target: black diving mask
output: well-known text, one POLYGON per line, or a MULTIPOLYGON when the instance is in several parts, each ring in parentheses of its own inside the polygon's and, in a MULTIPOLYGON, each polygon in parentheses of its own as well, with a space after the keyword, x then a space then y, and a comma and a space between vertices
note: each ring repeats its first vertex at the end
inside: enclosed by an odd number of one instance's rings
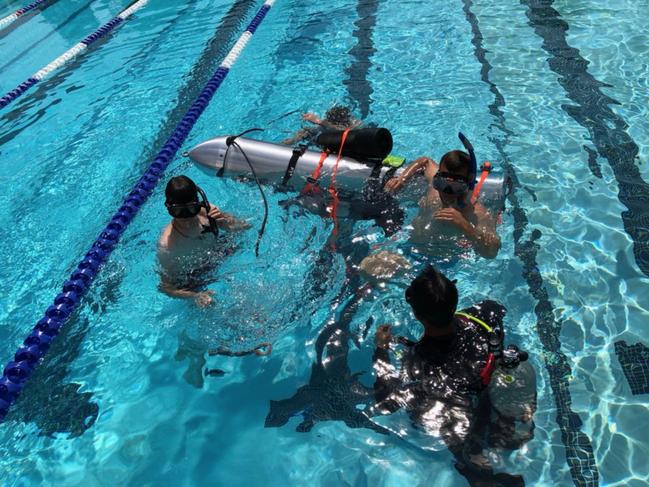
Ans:
POLYGON ((446 173, 438 173, 433 178, 433 188, 442 193, 454 196, 459 196, 467 193, 469 189, 469 184, 465 179, 446 173))
POLYGON ((214 234, 214 236, 218 238, 219 230, 217 223, 213 218, 208 215, 211 207, 204 191, 200 187, 196 186, 196 188, 201 200, 198 200, 186 203, 171 203, 168 201, 164 202, 168 212, 173 218, 186 219, 196 217, 200 212, 201 208, 204 208, 206 212, 209 224, 209 231, 214 234))
POLYGON ((182 219, 192 218, 196 216, 200 213, 201 208, 203 208, 203 204, 198 201, 186 203, 178 204, 174 204, 167 202, 165 204, 168 212, 172 217, 182 219))
POLYGON ((209 212, 210 206, 205 193, 200 187, 196 186, 197 192, 197 200, 185 203, 172 203, 168 201, 164 202, 170 216, 181 219, 192 218, 196 216, 200 213, 201 208, 204 208, 208 214, 209 212))

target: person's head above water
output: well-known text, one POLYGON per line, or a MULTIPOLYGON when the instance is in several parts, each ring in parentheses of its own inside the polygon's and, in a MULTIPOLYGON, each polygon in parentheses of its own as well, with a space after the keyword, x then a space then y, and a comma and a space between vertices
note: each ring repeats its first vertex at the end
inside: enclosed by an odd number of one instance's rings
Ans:
POLYGON ((416 318, 424 325, 427 330, 443 329, 452 324, 458 301, 458 293, 454 281, 452 281, 432 266, 430 265, 411 282, 405 293, 406 300, 410 305, 416 318))
POLYGON ((352 125, 352 116, 351 112, 349 108, 341 105, 335 105, 327 111, 325 115, 325 119, 329 122, 335 125, 341 126, 348 127, 352 125))
POLYGON ((472 164, 470 156, 466 152, 459 150, 454 150, 448 152, 441 158, 438 171, 433 180, 433 186, 438 192, 443 205, 448 206, 459 205, 463 204, 467 197, 469 192, 472 175, 472 164))
POLYGON ((165 205, 170 215, 175 218, 191 218, 197 216, 204 204, 200 199, 201 191, 193 181, 185 175, 174 177, 167 184, 165 191, 166 200, 165 205))

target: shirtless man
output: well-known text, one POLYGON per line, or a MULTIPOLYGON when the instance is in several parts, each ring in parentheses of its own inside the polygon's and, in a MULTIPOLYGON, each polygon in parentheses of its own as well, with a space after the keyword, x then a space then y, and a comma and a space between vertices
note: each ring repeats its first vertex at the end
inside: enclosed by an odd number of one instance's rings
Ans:
POLYGON ((160 289, 166 294, 173 297, 193 299, 197 305, 204 307, 212 304, 214 291, 202 290, 206 280, 201 280, 201 275, 212 270, 220 258, 227 254, 227 249, 220 248, 215 239, 218 235, 219 230, 236 231, 245 230, 251 226, 246 222, 239 220, 224 212, 208 202, 203 191, 189 178, 185 176, 171 178, 165 190, 167 211, 174 218, 164 229, 159 239, 157 252, 161 273, 160 289))
POLYGON ((416 245, 427 245, 440 240, 456 240, 458 244, 469 243, 478 254, 486 258, 495 258, 500 247, 500 240, 496 232, 495 220, 480 203, 471 201, 471 191, 476 179, 475 166, 471 156, 464 151, 454 150, 444 154, 439 164, 427 157, 421 157, 416 160, 398 177, 393 178, 384 185, 387 192, 397 192, 418 172, 423 171, 428 184, 427 194, 419 201, 419 213, 413 221, 413 230, 409 241, 416 245))

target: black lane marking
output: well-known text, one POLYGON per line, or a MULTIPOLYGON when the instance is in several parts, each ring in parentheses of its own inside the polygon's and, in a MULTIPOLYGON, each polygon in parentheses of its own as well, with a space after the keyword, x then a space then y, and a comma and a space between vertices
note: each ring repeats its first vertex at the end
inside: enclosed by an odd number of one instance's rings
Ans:
POLYGON ((637 343, 633 345, 629 345, 624 341, 619 341, 615 343, 615 351, 633 395, 645 394, 649 394, 649 348, 641 343, 637 343))
POLYGON ((364 119, 368 116, 373 90, 367 76, 372 65, 371 58, 376 51, 373 43, 372 36, 376 21, 376 15, 379 5, 379 0, 358 0, 357 7, 358 20, 354 24, 356 28, 352 35, 357 38, 357 44, 348 52, 354 57, 354 61, 345 71, 349 78, 342 82, 347 88, 349 94, 356 102, 360 111, 361 118, 364 119))
POLYGON ((185 78, 185 82, 178 92, 177 102, 160 128, 153 143, 144 151, 140 158, 146 164, 152 159, 188 110, 195 99, 200 93, 204 85, 230 50, 229 42, 238 32, 241 25, 247 17, 251 9, 256 6, 256 0, 236 0, 220 22, 216 29, 213 37, 209 40, 199 58, 185 78))
POLYGON ((594 487, 599 485, 599 475, 590 439, 580 429, 582 422, 578 415, 571 410, 571 397, 569 388, 570 364, 566 356, 560 349, 561 322, 555 320, 552 306, 536 260, 539 247, 536 241, 542 234, 537 228, 531 232, 531 238, 525 242, 520 242, 529 222, 525 212, 514 190, 520 188, 520 182, 505 150, 509 139, 514 133, 507 127, 503 109, 505 105, 505 99, 495 83, 490 80, 489 73, 492 67, 486 57, 486 51, 483 46, 483 37, 480 30, 478 20, 471 10, 472 0, 463 0, 466 19, 471 24, 474 53, 481 66, 481 78, 494 96, 494 102, 489 105, 489 111, 495 119, 493 126, 502 132, 503 136, 491 138, 501 156, 502 164, 512 181, 512 190, 507 197, 513 209, 514 227, 515 254, 523 264, 523 276, 527 283, 530 292, 537 302, 535 309, 537 320, 537 332, 544 350, 543 357, 557 409, 557 421, 566 451, 566 457, 574 483, 581 487, 594 487))
POLYGON ((620 103, 601 92, 601 87, 608 86, 593 77, 587 70, 589 62, 581 56, 579 50, 568 45, 566 36, 569 26, 552 6, 554 0, 521 0, 521 4, 527 7, 526 14, 529 20, 529 24, 543 41, 542 47, 551 56, 548 60, 549 68, 559 76, 558 81, 574 104, 570 105, 562 105, 562 109, 579 124, 588 130, 592 141, 600 155, 608 160, 619 188, 618 199, 628 209, 621 214, 625 231, 633 239, 635 261, 645 275, 649 276, 649 185, 642 178, 636 162, 639 150, 637 145, 627 132, 628 124, 609 107, 620 103))

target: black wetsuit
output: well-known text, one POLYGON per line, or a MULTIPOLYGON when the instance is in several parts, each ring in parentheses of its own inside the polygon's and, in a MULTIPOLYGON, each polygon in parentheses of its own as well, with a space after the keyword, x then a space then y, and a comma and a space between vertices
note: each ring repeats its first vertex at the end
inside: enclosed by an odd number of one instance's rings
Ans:
MULTIPOLYGON (((391 364, 388 349, 376 348, 373 359, 376 379, 374 387, 376 403, 374 411, 380 414, 391 413, 402 407, 406 409, 415 426, 428 431, 427 425, 432 425, 435 434, 439 434, 458 461, 457 467, 472 485, 523 485, 522 477, 503 474, 494 474, 489 467, 473 468, 466 460, 470 454, 481 451, 480 440, 489 413, 488 396, 480 374, 486 365, 489 352, 488 331, 481 325, 467 318, 455 315, 455 334, 447 337, 424 337, 417 342, 400 339, 405 348, 402 358, 402 366, 399 371, 391 364)), ((461 311, 483 321, 493 328, 500 327, 506 311, 505 307, 493 301, 484 301, 461 311)))
MULTIPOLYGON (((450 404, 471 408, 483 388, 480 373, 486 364, 488 353, 488 333, 482 326, 464 317, 455 316, 456 330, 455 335, 435 338, 424 336, 418 343, 401 339, 402 344, 406 346, 402 361, 402 369, 398 375, 394 375, 394 368, 388 365, 390 361, 388 350, 377 348, 374 355, 375 366, 383 371, 392 370, 391 374, 377 375, 375 386, 375 393, 378 405, 390 411, 395 409, 394 398, 406 390, 415 395, 411 405, 416 410, 420 410, 423 404, 432 401, 442 401, 450 404)), ((486 301, 461 311, 494 325, 501 321, 506 311, 504 307, 493 301, 486 301)))

